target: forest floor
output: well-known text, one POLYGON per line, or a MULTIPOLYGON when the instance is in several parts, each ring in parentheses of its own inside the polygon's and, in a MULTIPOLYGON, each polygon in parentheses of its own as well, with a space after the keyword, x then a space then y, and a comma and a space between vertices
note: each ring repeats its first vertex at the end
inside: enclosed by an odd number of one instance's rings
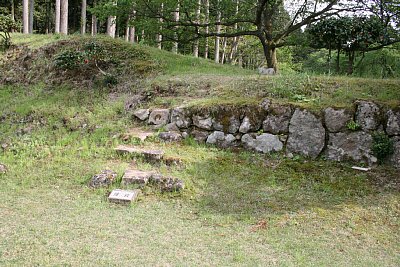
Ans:
MULTIPOLYGON (((164 143, 155 138, 142 142, 132 138, 125 138, 123 133, 140 126, 123 110, 128 92, 118 94, 109 88, 78 88, 64 84, 51 86, 43 83, 0 85, 0 162, 8 168, 7 172, 0 175, 0 266, 40 265, 99 266, 282 266, 400 266, 400 171, 381 165, 369 172, 353 171, 350 164, 329 162, 322 159, 313 161, 300 157, 289 159, 280 154, 264 155, 243 151, 222 150, 198 144, 189 138, 181 143, 164 143), (136 159, 135 164, 140 169, 155 170, 178 177, 186 183, 186 189, 180 193, 160 193, 151 190, 144 192, 137 202, 128 207, 111 204, 105 199, 110 190, 121 187, 118 182, 105 189, 91 189, 86 185, 93 175, 107 168, 114 169, 121 176, 133 159, 116 155, 114 148, 120 144, 162 148, 168 156, 181 159, 182 166, 155 166, 136 159)), ((168 88, 152 100, 151 105, 171 106, 182 101, 192 104, 210 104, 213 100, 210 93, 226 95, 226 101, 248 101, 229 97, 240 79, 262 83, 283 82, 286 74, 271 78, 260 77, 233 67, 221 67, 205 61, 150 49, 150 53, 160 62, 182 58, 179 72, 170 66, 163 69, 164 72, 140 83, 146 90, 163 87, 168 88), (178 81, 180 93, 171 94, 171 81, 178 81), (203 85, 204 77, 210 82, 203 92, 194 85, 203 85)), ((348 91, 356 98, 362 93, 379 94, 383 102, 393 104, 393 94, 397 94, 390 85, 399 81, 310 76, 309 80, 319 80, 324 84, 333 79, 354 88, 359 87, 361 92, 348 91), (392 99, 385 99, 385 95, 392 95, 392 99)), ((36 48, 54 40, 50 36, 36 42, 36 48)), ((298 75, 298 80, 307 81, 306 75, 298 75)), ((303 104, 320 105, 312 100, 303 104)), ((346 100, 336 104, 346 105, 346 100)))

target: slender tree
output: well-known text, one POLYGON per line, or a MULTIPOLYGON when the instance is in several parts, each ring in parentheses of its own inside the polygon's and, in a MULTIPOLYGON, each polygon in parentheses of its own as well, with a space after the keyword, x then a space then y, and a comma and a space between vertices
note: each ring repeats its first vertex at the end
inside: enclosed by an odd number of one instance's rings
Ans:
POLYGON ((68 34, 68 0, 62 0, 61 2, 60 19, 60 33, 65 35, 68 34))
MULTIPOLYGON (((96 15, 92 12, 91 31, 91 35, 94 36, 97 34, 97 19, 96 15)), ((96 0, 94 0, 93 3, 93 7, 97 6, 96 5, 96 0)))
POLYGON ((23 33, 25 34, 29 34, 29 0, 23 0, 23 33))
MULTIPOLYGON (((117 17, 114 15, 112 15, 108 17, 107 22, 107 35, 108 35, 113 38, 115 38, 116 34, 116 27, 117 17)), ((113 6, 116 6, 117 4, 117 2, 115 0, 113 3, 113 6)))
MULTIPOLYGON (((197 4, 196 13, 196 23, 200 23, 201 7, 201 0, 198 0, 197 4)), ((199 41, 197 38, 194 42, 193 49, 193 55, 196 57, 200 56, 199 55, 199 41)))
POLYGON ((33 28, 34 12, 34 0, 29 0, 29 33, 32 34, 33 32, 33 28))
POLYGON ((60 33, 60 24, 61 18, 60 20, 61 12, 61 5, 60 1, 62 0, 56 0, 55 7, 55 33, 60 33))
MULTIPOLYGON (((160 49, 162 49, 162 45, 163 37, 162 33, 163 27, 162 28, 163 20, 162 16, 160 16, 159 21, 160 26, 159 27, 159 34, 158 32, 156 37, 157 41, 157 47, 160 49)), ((161 5, 160 9, 162 10, 160 12, 163 16, 164 4, 165 3, 161 3, 161 5)))
POLYGON ((86 15, 87 11, 87 0, 82 0, 81 13, 81 34, 85 34, 86 32, 86 22, 87 22, 86 18, 87 14, 86 15))
POLYGON ((215 52, 214 59, 216 63, 219 63, 220 61, 220 43, 221 25, 221 11, 219 7, 220 2, 221 1, 217 0, 217 10, 216 25, 216 29, 215 34, 216 32, 215 39, 215 52))
MULTIPOLYGON (((177 5, 174 14, 174 19, 175 23, 179 23, 180 19, 180 3, 178 0, 177 5)), ((178 48, 179 44, 177 40, 178 38, 178 36, 176 32, 174 36, 175 41, 173 42, 172 51, 173 53, 177 54, 178 52, 178 48)))
POLYGON ((204 2, 205 8, 205 19, 204 24, 206 25, 205 28, 205 36, 206 34, 205 41, 205 47, 204 56, 207 60, 209 53, 209 36, 208 38, 209 32, 209 21, 210 9, 210 5, 209 0, 205 0, 205 4, 204 2))

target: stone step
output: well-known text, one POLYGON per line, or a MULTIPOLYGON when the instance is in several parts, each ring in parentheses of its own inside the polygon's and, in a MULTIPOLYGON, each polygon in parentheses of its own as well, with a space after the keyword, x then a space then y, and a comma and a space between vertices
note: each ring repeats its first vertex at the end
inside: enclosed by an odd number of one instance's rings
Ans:
POLYGON ((141 191, 137 189, 138 190, 128 190, 114 189, 110 194, 108 198, 109 201, 113 203, 124 204, 129 204, 135 201, 138 197, 141 191))
POLYGON ((183 190, 185 186, 183 181, 179 179, 162 175, 156 172, 152 171, 145 171, 133 169, 128 169, 125 173, 122 178, 122 185, 126 185, 135 184, 139 185, 144 186, 149 183, 153 185, 159 186, 161 192, 175 192, 183 190))
POLYGON ((152 137, 156 134, 153 132, 149 131, 145 131, 141 129, 137 128, 132 128, 126 133, 122 135, 122 139, 124 140, 128 140, 132 138, 134 139, 138 139, 143 142, 143 140, 144 142, 147 138, 152 137))
POLYGON ((124 145, 120 145, 115 148, 115 149, 117 153, 122 154, 129 154, 134 156, 136 155, 143 156, 147 162, 158 162, 162 161, 164 154, 165 153, 161 150, 155 150, 139 148, 124 145))

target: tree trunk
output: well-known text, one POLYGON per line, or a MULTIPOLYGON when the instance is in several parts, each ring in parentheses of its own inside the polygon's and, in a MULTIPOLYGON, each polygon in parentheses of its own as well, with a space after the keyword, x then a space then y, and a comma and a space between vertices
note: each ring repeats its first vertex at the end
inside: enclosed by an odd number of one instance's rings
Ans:
POLYGON ((339 74, 340 72, 340 49, 339 47, 337 51, 336 66, 336 73, 339 74))
MULTIPOLYGON (((159 32, 156 37, 157 41, 157 47, 158 49, 162 49, 162 43, 163 37, 161 33, 163 29, 163 25, 162 27, 163 22, 163 18, 161 17, 159 19, 160 26, 159 27, 159 32)), ((164 5, 165 4, 161 3, 161 8, 160 10, 161 16, 163 15, 164 5)))
POLYGON ((134 43, 135 43, 135 27, 133 26, 131 26, 129 30, 129 42, 134 43))
MULTIPOLYGON (((208 25, 209 21, 209 9, 210 5, 209 4, 209 0, 205 0, 205 24, 207 24, 208 25)), ((205 39, 205 45, 204 58, 206 58, 207 59, 209 55, 209 39, 207 36, 205 39)), ((209 26, 207 26, 206 25, 205 32, 207 35, 209 32, 209 26)))
MULTIPOLYGON (((174 20, 175 22, 179 22, 180 18, 180 2, 178 1, 177 7, 174 13, 174 20)), ((172 51, 173 53, 177 54, 178 52, 179 43, 176 41, 173 42, 172 51)), ((178 35, 176 32, 174 35, 174 39, 176 40, 178 39, 178 35)))
MULTIPOLYGON (((214 59, 216 63, 219 63, 220 59, 220 37, 218 36, 216 36, 215 41, 215 52, 214 59)), ((219 23, 221 22, 221 11, 219 10, 219 6, 218 7, 216 22, 219 23)), ((221 30, 221 25, 217 24, 216 27, 216 34, 220 34, 221 30)), ((219 4, 219 0, 216 2, 219 4)))
POLYGON ((60 33, 60 15, 61 5, 60 1, 62 0, 56 0, 55 9, 55 33, 60 33))
POLYGON ((125 41, 128 42, 129 42, 130 27, 129 26, 130 16, 129 16, 126 23, 125 37, 125 41))
MULTIPOLYGON (((233 59, 235 55, 237 52, 239 37, 234 37, 233 40, 231 50, 229 56, 229 61, 232 65, 233 62, 233 59)), ((236 0, 235 12, 235 16, 237 16, 239 11, 239 0, 236 0)), ((238 28, 238 24, 236 22, 234 25, 234 32, 236 32, 238 28)))
MULTIPOLYGON (((107 20, 107 35, 108 35, 113 38, 115 38, 116 28, 116 16, 109 16, 107 20)), ((113 5, 117 5, 117 4, 114 0, 113 5)))
POLYGON ((277 74, 278 69, 277 66, 276 49, 276 48, 271 45, 265 44, 263 44, 263 48, 265 57, 267 62, 267 67, 269 68, 273 68, 277 74))
POLYGON ((222 53, 221 64, 224 64, 226 57, 226 53, 227 41, 227 37, 224 37, 223 40, 223 46, 222 53))
POLYGON ((29 0, 29 33, 32 34, 33 32, 33 26, 34 10, 34 0, 29 0))
POLYGON ((23 33, 25 34, 29 34, 29 1, 27 0, 23 0, 23 33))
POLYGON ((87 4, 87 0, 82 0, 81 15, 81 34, 86 34, 86 21, 87 23, 86 18, 87 4))
MULTIPOLYGON (((94 36, 97 34, 97 17, 92 13, 91 31, 91 35, 94 36)), ((96 0, 94 0, 93 3, 93 7, 97 6, 96 5, 96 0)))
MULTIPOLYGON (((200 23, 201 7, 201 0, 198 0, 196 12, 196 23, 200 23)), ((199 55, 199 39, 197 39, 194 41, 193 52, 194 57, 198 57, 199 55)))
POLYGON ((61 3, 60 21, 60 33, 63 34, 68 34, 68 0, 62 0, 61 3))
MULTIPOLYGON (((12 21, 15 21, 15 11, 14 0, 9 1, 12 3, 10 3, 11 5, 11 17, 12 21)), ((10 30, 13 32, 14 32, 14 29, 10 30)))
POLYGON ((347 75, 352 75, 354 70, 354 63, 355 55, 355 51, 349 51, 348 54, 348 68, 347 75))

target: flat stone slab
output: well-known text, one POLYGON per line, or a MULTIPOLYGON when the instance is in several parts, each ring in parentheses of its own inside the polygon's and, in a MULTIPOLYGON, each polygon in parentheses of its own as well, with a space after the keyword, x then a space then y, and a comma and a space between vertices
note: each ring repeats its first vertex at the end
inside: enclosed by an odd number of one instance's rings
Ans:
POLYGON ((109 201, 113 203, 126 204, 128 204, 136 200, 140 193, 140 190, 129 190, 114 189, 110 194, 108 198, 109 201))
POLYGON ((128 146, 123 145, 119 145, 119 146, 115 148, 116 152, 120 154, 128 154, 141 155, 148 161, 160 161, 163 159, 164 153, 162 150, 157 150, 145 149, 128 146))
POLYGON ((126 139, 132 138, 139 139, 143 142, 144 141, 149 137, 150 137, 154 136, 154 132, 144 131, 140 129, 134 128, 132 129, 131 129, 126 133, 123 135, 123 139, 128 140, 126 139))
POLYGON ((126 185, 131 184, 135 184, 144 185, 148 183, 148 182, 155 173, 156 172, 148 171, 144 171, 129 169, 131 170, 126 170, 122 178, 122 184, 126 185))

